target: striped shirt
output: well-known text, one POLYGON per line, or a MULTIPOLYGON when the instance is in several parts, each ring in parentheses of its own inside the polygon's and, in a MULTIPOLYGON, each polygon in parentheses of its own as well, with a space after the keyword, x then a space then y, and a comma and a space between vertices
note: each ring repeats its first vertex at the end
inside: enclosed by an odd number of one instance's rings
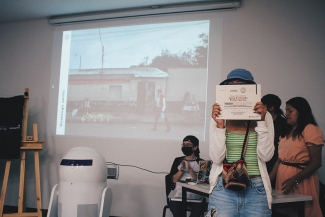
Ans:
MULTIPOLYGON (((249 135, 248 142, 246 150, 246 154, 244 157, 247 167, 248 174, 251 176, 256 175, 260 175, 260 171, 258 166, 257 151, 257 132, 253 131, 255 132, 250 132, 249 135)), ((244 137, 245 139, 245 134, 243 134, 227 132, 226 135, 227 160, 229 163, 234 162, 240 159, 243 145, 244 137)))

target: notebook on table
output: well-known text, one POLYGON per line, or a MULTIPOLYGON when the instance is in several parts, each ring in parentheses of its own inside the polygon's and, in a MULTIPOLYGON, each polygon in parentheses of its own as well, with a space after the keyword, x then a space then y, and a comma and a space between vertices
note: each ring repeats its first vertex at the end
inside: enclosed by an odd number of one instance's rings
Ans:
POLYGON ((210 172, 212 165, 212 160, 207 160, 203 161, 200 161, 199 164, 199 170, 197 176, 197 184, 201 184, 206 183, 204 184, 209 184, 209 180, 210 172))

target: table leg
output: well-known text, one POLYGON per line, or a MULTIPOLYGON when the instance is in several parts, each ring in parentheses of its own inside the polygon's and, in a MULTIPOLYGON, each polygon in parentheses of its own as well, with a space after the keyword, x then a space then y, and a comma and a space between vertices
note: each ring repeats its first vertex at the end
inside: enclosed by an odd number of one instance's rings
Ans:
POLYGON ((186 217, 187 213, 186 211, 187 201, 187 189, 183 187, 182 188, 182 217, 186 217))
POLYGON ((305 208, 305 201, 300 201, 298 202, 281 203, 273 204, 272 206, 272 210, 275 211, 276 211, 277 208, 285 208, 292 207, 296 209, 297 209, 298 213, 298 217, 305 217, 305 212, 304 214, 305 208))
POLYGON ((305 207, 305 204, 306 203, 302 202, 298 204, 298 217, 305 217, 304 213, 305 214, 304 212, 306 210, 304 209, 305 207))

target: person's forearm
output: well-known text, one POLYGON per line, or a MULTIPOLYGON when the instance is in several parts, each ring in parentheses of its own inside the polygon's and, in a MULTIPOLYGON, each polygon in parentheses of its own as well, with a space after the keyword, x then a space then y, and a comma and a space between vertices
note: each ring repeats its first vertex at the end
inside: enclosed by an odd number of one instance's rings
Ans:
POLYGON ((270 179, 270 181, 271 181, 275 180, 279 164, 280 164, 280 159, 277 159, 277 160, 272 169, 269 175, 270 179))
POLYGON ((175 184, 178 180, 179 182, 179 180, 181 177, 183 173, 183 170, 179 170, 176 174, 173 175, 173 181, 175 184))
POLYGON ((306 168, 305 168, 299 173, 292 177, 292 179, 294 179, 298 184, 305 179, 309 177, 316 171, 320 168, 320 164, 317 162, 310 162, 306 168))
POLYGON ((225 128, 221 129, 216 127, 216 125, 215 121, 211 118, 210 123, 209 134, 209 154, 212 161, 217 164, 221 164, 225 158, 226 154, 226 147, 225 143, 226 139, 225 132, 226 131, 225 128))
POLYGON ((310 162, 302 171, 293 177, 296 182, 298 183, 304 179, 308 178, 309 177, 316 171, 321 167, 322 163, 322 159, 321 155, 322 151, 322 146, 312 145, 313 146, 308 146, 308 149, 311 161, 310 162))
POLYGON ((192 179, 197 179, 197 175, 193 169, 189 169, 189 173, 190 173, 192 179))

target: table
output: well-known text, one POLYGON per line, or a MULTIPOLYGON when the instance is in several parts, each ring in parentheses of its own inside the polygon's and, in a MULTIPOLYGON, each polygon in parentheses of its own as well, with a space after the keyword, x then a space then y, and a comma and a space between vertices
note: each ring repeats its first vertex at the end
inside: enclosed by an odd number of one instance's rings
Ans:
MULTIPOLYGON (((306 201, 310 201, 312 200, 312 196, 299 194, 295 193, 291 193, 286 195, 282 194, 281 191, 272 190, 272 194, 273 200, 272 205, 272 209, 274 208, 289 207, 297 207, 298 209, 298 216, 300 217, 304 217, 304 204, 306 201)), ((181 186, 182 186, 182 212, 184 217, 186 217, 186 205, 187 201, 186 192, 190 192, 198 194, 207 197, 209 197, 209 193, 210 185, 208 184, 201 184, 193 185, 185 183, 178 182, 177 184, 181 186)))
POLYGON ((297 207, 298 209, 298 217, 304 217, 304 213, 305 203, 306 201, 310 201, 312 200, 312 196, 294 193, 291 193, 286 195, 282 194, 282 192, 278 190, 273 190, 272 193, 273 200, 272 205, 272 209, 276 208, 293 207, 297 207))
POLYGON ((200 109, 198 104, 195 104, 191 105, 184 105, 182 110, 184 115, 185 123, 193 123, 199 120, 200 116, 200 109))

